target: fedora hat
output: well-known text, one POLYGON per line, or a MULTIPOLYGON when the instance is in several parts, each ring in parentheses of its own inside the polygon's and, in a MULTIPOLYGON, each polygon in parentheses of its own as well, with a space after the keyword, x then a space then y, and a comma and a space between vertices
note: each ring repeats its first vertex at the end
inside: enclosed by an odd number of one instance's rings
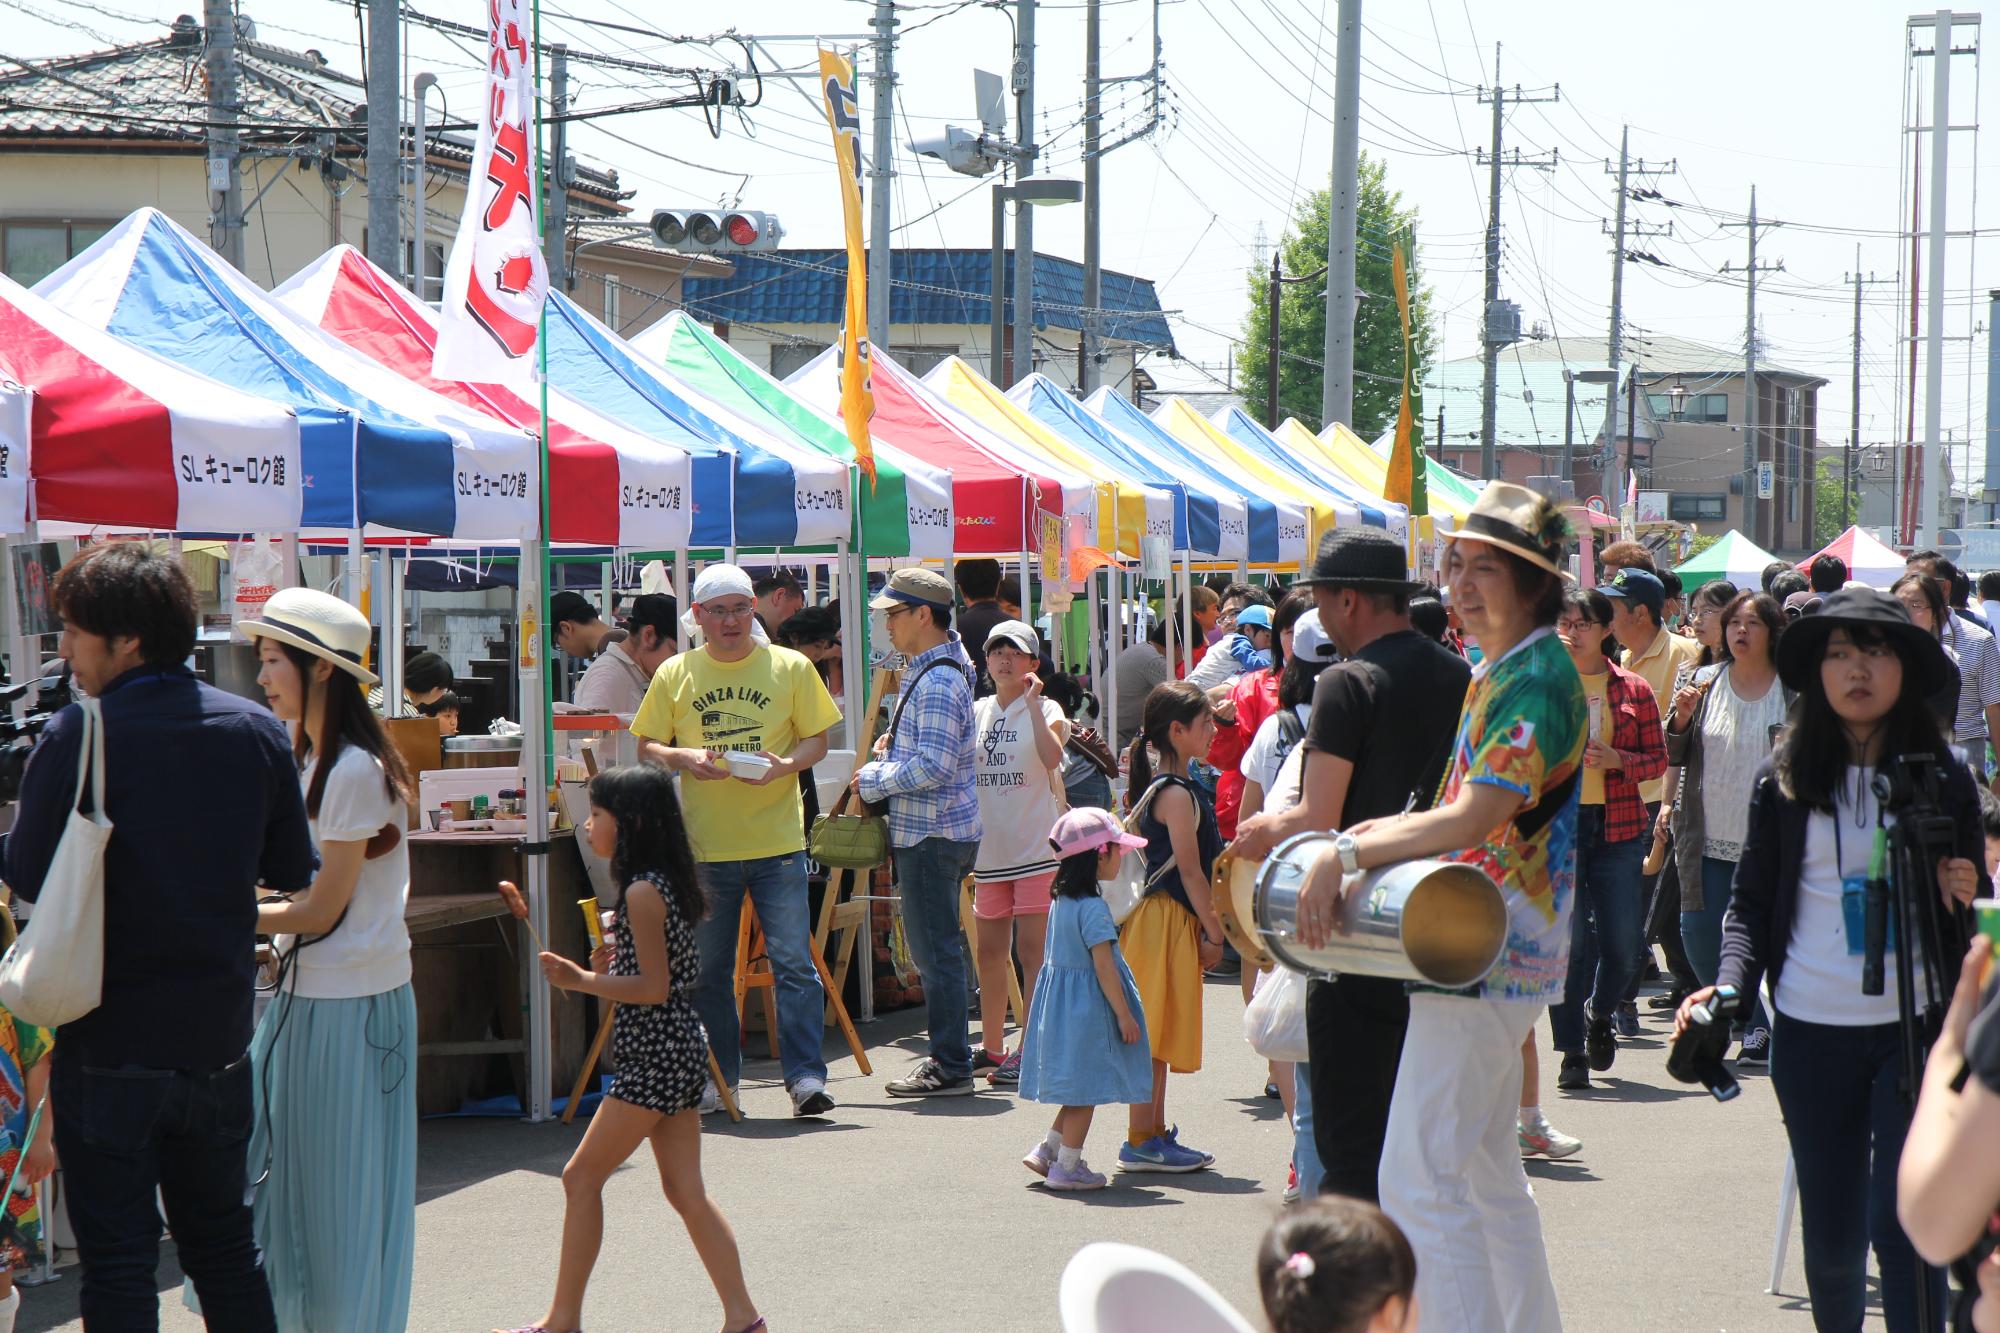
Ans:
POLYGON ((1446 540, 1473 539, 1499 547, 1553 574, 1562 575, 1565 546, 1572 533, 1569 522, 1548 498, 1523 486, 1498 480, 1489 482, 1456 530, 1444 535, 1446 540))
POLYGON ((1335 528, 1322 536, 1310 574, 1295 581, 1293 586, 1303 588, 1318 586, 1355 589, 1366 592, 1409 592, 1419 585, 1408 577, 1407 554, 1402 544, 1382 529, 1371 527, 1335 528))
POLYGON ((264 605, 259 619, 242 624, 242 633, 250 639, 268 638, 326 660, 367 686, 378 684, 379 678, 360 664, 371 635, 371 623, 358 609, 328 594, 306 588, 287 588, 274 593, 264 605))
POLYGON ((1789 689, 1802 692, 1823 656, 1825 644, 1835 629, 1868 629, 1904 647, 1906 659, 1914 659, 1917 678, 1904 684, 1927 696, 1955 683, 1955 669, 1938 637, 1914 624, 1900 600, 1890 593, 1867 586, 1847 588, 1827 596, 1818 612, 1789 622, 1777 642, 1776 661, 1781 682, 1789 689))

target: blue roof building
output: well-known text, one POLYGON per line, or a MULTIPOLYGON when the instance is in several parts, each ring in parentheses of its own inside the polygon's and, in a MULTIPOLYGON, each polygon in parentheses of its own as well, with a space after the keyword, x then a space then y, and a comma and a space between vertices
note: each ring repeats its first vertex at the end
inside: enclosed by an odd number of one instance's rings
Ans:
MULTIPOLYGON (((736 270, 729 278, 688 278, 682 299, 691 315, 726 327, 729 342, 759 360, 754 343, 768 342, 768 368, 782 378, 836 338, 845 303, 846 250, 828 248, 736 253, 730 256, 736 270)), ((983 367, 990 353, 991 251, 983 249, 897 248, 891 256, 890 354, 918 374, 956 354, 983 367)), ((1138 357, 1152 351, 1177 355, 1171 330, 1151 280, 1107 270, 1102 275, 1102 314, 1097 322, 1106 358, 1100 381, 1114 386, 1129 378, 1138 357)), ((1067 384, 1074 384, 1083 326, 1083 268, 1076 261, 1038 253, 1035 262, 1036 368, 1067 384)), ((1005 256, 1007 290, 1011 295, 1014 257, 1011 249, 1005 256)), ((1015 303, 1007 298, 1002 309, 1011 331, 1015 303)))

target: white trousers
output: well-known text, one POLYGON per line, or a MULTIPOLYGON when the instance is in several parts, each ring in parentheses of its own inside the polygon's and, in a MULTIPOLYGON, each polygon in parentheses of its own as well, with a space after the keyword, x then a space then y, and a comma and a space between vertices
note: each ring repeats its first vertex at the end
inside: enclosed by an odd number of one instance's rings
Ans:
POLYGON ((1559 1333, 1561 1323, 1538 1212, 1519 1154, 1516 1129, 1522 1071, 1520 1049, 1545 1005, 1418 993, 1411 997, 1410 1019, 1393 1096, 1379 1180, 1381 1205, 1406 1233, 1416 1254, 1419 1333, 1559 1333))

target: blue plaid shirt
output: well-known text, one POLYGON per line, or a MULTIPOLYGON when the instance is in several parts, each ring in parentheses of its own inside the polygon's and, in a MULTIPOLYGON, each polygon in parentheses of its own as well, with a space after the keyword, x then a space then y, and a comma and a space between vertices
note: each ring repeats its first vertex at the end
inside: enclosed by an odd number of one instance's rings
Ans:
POLYGON ((903 680, 913 682, 924 667, 937 659, 955 663, 960 668, 931 671, 916 683, 897 723, 893 744, 886 758, 864 764, 859 771, 858 793, 868 801, 888 800, 891 844, 906 849, 931 836, 959 842, 976 842, 983 834, 975 791, 973 670, 956 631, 948 631, 948 641, 913 658, 903 669, 903 680))

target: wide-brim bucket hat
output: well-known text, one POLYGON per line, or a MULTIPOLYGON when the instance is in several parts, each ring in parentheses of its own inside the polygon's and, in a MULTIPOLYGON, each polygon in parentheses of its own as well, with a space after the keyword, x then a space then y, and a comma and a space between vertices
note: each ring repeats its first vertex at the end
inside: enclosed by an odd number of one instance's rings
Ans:
POLYGON ((1865 586, 1843 589, 1826 597, 1819 612, 1788 623, 1777 643, 1776 662, 1781 681, 1788 689, 1803 691, 1822 658, 1827 640, 1835 629, 1866 629, 1904 646, 1917 667, 1917 679, 1904 683, 1926 697, 1953 684, 1956 670, 1938 637, 1915 624, 1899 599, 1885 591, 1865 586))

